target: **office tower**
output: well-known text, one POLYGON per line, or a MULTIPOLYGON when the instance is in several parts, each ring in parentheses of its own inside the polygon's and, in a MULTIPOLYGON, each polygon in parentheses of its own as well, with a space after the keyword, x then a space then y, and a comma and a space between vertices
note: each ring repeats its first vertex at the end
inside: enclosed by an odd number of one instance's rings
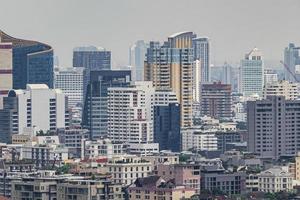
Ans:
POLYGON ((290 83, 287 81, 286 81, 282 80, 284 81, 273 82, 272 84, 268 84, 264 86, 263 93, 263 98, 267 98, 267 96, 284 96, 286 100, 294 100, 298 98, 298 84, 296 83, 290 83))
POLYGON ((82 106, 83 100, 83 72, 84 68, 77 67, 75 68, 61 68, 55 71, 55 88, 60 89, 62 90, 64 94, 68 97, 68 103, 69 107, 82 106))
POLYGON ((107 135, 107 123, 108 119, 107 108, 107 104, 108 88, 113 87, 126 87, 130 85, 131 77, 131 72, 127 70, 128 71, 120 70, 116 71, 112 70, 102 70, 100 71, 92 71, 90 74, 90 81, 87 87, 87 91, 85 97, 84 95, 85 100, 84 102, 83 117, 82 121, 83 127, 89 129, 92 139, 98 139, 102 137, 107 135))
POLYGON ((12 89, 13 84, 12 82, 13 78, 12 69, 12 60, 13 62, 12 55, 12 44, 10 43, 1 43, 1 37, 0 40, 0 109, 2 108, 3 104, 2 105, 3 100, 3 96, 7 95, 9 90, 12 89))
POLYGON ((210 69, 210 82, 221 82, 225 84, 234 84, 233 75, 233 70, 232 66, 228 64, 225 61, 224 65, 220 66, 211 66, 210 69))
POLYGON ((135 81, 143 81, 144 79, 144 63, 146 59, 146 55, 147 49, 149 45, 142 40, 138 40, 135 44, 130 47, 129 52, 129 64, 132 68, 132 80, 135 81))
POLYGON ((86 96, 87 88, 88 83, 89 85, 90 79, 90 72, 93 71, 107 70, 111 70, 111 52, 106 50, 105 49, 100 47, 89 46, 87 47, 77 47, 73 49, 73 67, 82 67, 86 70, 84 70, 83 89, 83 95, 86 96))
POLYGON ((201 115, 204 116, 204 115, 212 117, 218 119, 225 119, 232 118, 232 94, 231 85, 229 84, 223 84, 219 82, 218 83, 208 84, 202 84, 201 93, 201 115))
POLYGON ((196 102, 200 102, 200 98, 201 94, 200 95, 201 89, 201 62, 199 60, 195 60, 197 61, 194 61, 193 66, 193 101, 196 102))
POLYGON ((171 91, 167 90, 165 91, 156 91, 154 97, 153 103, 154 107, 154 142, 159 143, 160 150, 170 150, 174 152, 180 152, 181 147, 180 138, 180 106, 176 97, 176 94, 171 91))
POLYGON ((265 69, 264 72, 264 85, 267 85, 272 84, 278 82, 278 75, 274 70, 270 69, 265 69))
POLYGON ((299 82, 300 80, 300 56, 299 51, 300 53, 300 47, 296 47, 295 44, 291 43, 290 43, 288 47, 285 48, 284 53, 284 59, 285 69, 284 67, 285 80, 292 82, 299 82))
POLYGON ((23 134, 26 128, 31 128, 35 130, 45 132, 50 131, 54 131, 58 128, 68 128, 68 115, 66 98, 62 91, 58 89, 49 89, 48 85, 42 84, 27 84, 26 90, 11 90, 6 98, 4 96, 3 105, 3 110, 0 110, 0 131, 1 133, 0 138, 1 142, 9 142, 12 134, 23 134))
POLYGON ((46 84, 49 88, 53 88, 53 50, 51 46, 39 42, 14 38, 1 31, 0 32, 0 41, 3 43, 12 43, 13 61, 13 89, 25 89, 27 84, 46 84))
POLYGON ((73 49, 73 67, 83 67, 92 71, 103 70, 110 70, 111 68, 111 52, 106 50, 105 49, 100 47, 89 46, 87 47, 77 47, 73 49))
POLYGON ((149 82, 139 82, 134 85, 130 87, 120 87, 108 88, 108 136, 113 142, 142 143, 153 143, 153 109, 152 100, 155 90, 153 86, 152 87, 152 82, 148 81, 149 82))
POLYGON ((221 82, 225 84, 229 84, 233 85, 233 82, 232 69, 231 65, 230 65, 226 63, 224 63, 224 65, 222 67, 222 77, 221 82))
POLYGON ((245 57, 241 62, 240 69, 241 93, 245 96, 250 96, 254 94, 258 94, 260 96, 262 95, 262 91, 264 83, 264 70, 263 59, 262 54, 260 50, 256 48, 252 49, 249 53, 245 55, 245 57))
POLYGON ((185 32, 181 33, 177 33, 169 37, 167 41, 162 45, 159 44, 159 42, 150 42, 150 46, 147 50, 145 66, 145 81, 152 81, 155 88, 159 90, 162 89, 172 89, 172 91, 176 93, 177 98, 181 107, 181 127, 188 127, 192 125, 192 110, 193 96, 192 92, 193 82, 193 78, 192 78, 194 55, 193 57, 192 39, 196 36, 191 32, 185 32))
POLYGON ((300 125, 299 117, 300 119, 300 100, 286 100, 284 96, 267 96, 267 99, 254 101, 249 101, 247 105, 247 117, 248 139, 248 151, 256 153, 262 158, 271 159, 277 159, 281 156, 296 156, 298 151, 300 150, 299 134, 298 128, 300 125))
POLYGON ((193 42, 194 56, 194 60, 200 60, 201 64, 201 72, 202 76, 201 77, 201 81, 204 83, 208 83, 210 80, 210 45, 209 38, 205 37, 201 37, 197 38, 194 38, 192 42, 193 42))

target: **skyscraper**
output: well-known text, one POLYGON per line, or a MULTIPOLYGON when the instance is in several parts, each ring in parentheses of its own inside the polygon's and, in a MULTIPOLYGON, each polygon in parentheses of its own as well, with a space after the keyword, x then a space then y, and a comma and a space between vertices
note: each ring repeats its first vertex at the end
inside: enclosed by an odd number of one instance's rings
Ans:
POLYGON ((201 91, 201 61, 197 60, 195 60, 193 64, 193 101, 197 103, 201 102, 200 101, 201 91))
POLYGON ((232 69, 231 65, 230 65, 226 63, 224 63, 224 65, 222 67, 222 77, 221 82, 225 84, 229 84, 233 85, 233 82, 232 69))
POLYGON ((201 64, 201 72, 202 76, 201 77, 201 81, 204 83, 208 83, 210 80, 210 47, 209 38, 205 37, 199 37, 193 39, 194 58, 194 60, 200 60, 201 64))
POLYGON ((111 52, 104 49, 105 48, 90 46, 86 46, 88 47, 77 47, 73 49, 73 67, 83 67, 84 69, 83 90, 84 97, 86 95, 87 85, 89 84, 90 80, 90 73, 91 71, 110 70, 111 68, 111 52))
POLYGON ((74 48, 73 53, 73 67, 83 67, 92 71, 101 70, 110 70, 111 68, 111 52, 106 50, 103 48, 99 47, 99 48, 93 46, 90 46, 86 47, 78 47, 74 48))
POLYGON ((12 82, 13 78, 12 69, 12 44, 10 43, 1 43, 1 40, 0 43, 0 110, 2 107, 2 97, 6 95, 7 95, 9 90, 12 89, 12 82))
POLYGON ((262 53, 259 49, 255 48, 254 49, 249 52, 249 53, 245 55, 245 59, 241 60, 240 71, 240 87, 241 91, 240 91, 243 95, 248 96, 255 94, 262 95, 262 91, 264 83, 264 67, 262 53))
POLYGON ((53 50, 51 46, 39 42, 14 38, 1 31, 0 32, 0 41, 3 43, 12 43, 13 61, 13 89, 25 89, 27 84, 45 84, 49 86, 47 87, 53 88, 53 50))
POLYGON ((116 87, 108 89, 108 136, 111 140, 115 142, 140 143, 153 143, 153 110, 152 99, 155 91, 153 86, 151 82, 138 82, 138 83, 129 87, 116 87))
POLYGON ((75 68, 61 68, 55 71, 55 88, 60 89, 61 89, 68 98, 68 103, 69 107, 74 107, 78 105, 82 106, 83 100, 83 72, 84 68, 77 67, 75 68))
POLYGON ((170 89, 175 92, 178 100, 181 107, 181 127, 188 127, 192 125, 192 114, 193 92, 192 90, 193 86, 193 63, 194 59, 193 52, 192 40, 195 36, 193 32, 183 32, 181 33, 177 33, 169 37, 167 42, 162 45, 159 44, 159 42, 150 42, 150 46, 147 50, 145 66, 145 80, 149 81, 153 81, 153 84, 156 89, 170 89))
POLYGON ((84 100, 83 118, 82 123, 83 121, 83 127, 89 129, 92 139, 98 139, 103 136, 107 136, 107 122, 108 124, 107 104, 108 88, 113 87, 126 87, 130 85, 131 77, 131 72, 127 70, 120 70, 116 71, 112 70, 103 70, 99 71, 92 71, 90 74, 90 81, 87 86, 87 91, 85 96, 84 94, 85 102, 84 100))
POLYGON ((288 47, 285 48, 284 53, 284 62, 287 68, 288 66, 289 70, 288 70, 285 68, 284 67, 285 80, 287 80, 291 82, 299 82, 300 80, 300 47, 296 47, 295 44, 291 43, 290 43, 288 47), (296 78, 297 80, 294 79, 296 78))
POLYGON ((137 81, 143 81, 144 79, 144 61, 146 60, 146 56, 147 48, 149 45, 142 40, 138 40, 134 45, 132 45, 129 51, 129 65, 132 66, 132 80, 137 81))

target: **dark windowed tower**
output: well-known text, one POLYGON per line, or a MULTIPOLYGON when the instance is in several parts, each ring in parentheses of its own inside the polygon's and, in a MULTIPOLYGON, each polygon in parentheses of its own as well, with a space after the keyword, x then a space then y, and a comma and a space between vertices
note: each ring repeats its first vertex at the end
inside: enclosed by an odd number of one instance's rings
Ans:
POLYGON ((107 91, 109 87, 126 87, 130 85, 131 77, 131 71, 125 70, 113 71, 115 70, 104 70, 100 71, 91 71, 90 76, 90 81, 87 86, 87 91, 85 97, 83 113, 83 127, 89 129, 92 139, 98 139, 102 136, 107 135, 107 122, 108 118, 107 109, 107 99, 108 91, 107 91))

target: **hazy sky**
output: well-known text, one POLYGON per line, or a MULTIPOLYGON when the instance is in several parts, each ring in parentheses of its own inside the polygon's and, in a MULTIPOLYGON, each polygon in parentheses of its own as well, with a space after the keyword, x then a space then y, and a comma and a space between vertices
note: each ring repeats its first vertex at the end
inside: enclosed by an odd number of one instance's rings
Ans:
POLYGON ((13 36, 26 39, 32 39, 48 43, 54 47, 55 53, 59 58, 60 65, 67 67, 72 65, 72 50, 74 46, 89 45, 101 46, 112 51, 114 65, 126 65, 128 61, 128 47, 138 39, 163 41, 173 33, 188 30, 194 31, 200 36, 207 36, 211 39, 212 49, 211 63, 222 63, 226 61, 237 64, 242 56, 252 48, 256 46, 262 50, 267 60, 279 61, 283 56, 283 49, 290 41, 300 45, 300 0, 151 0, 49 0, 0 0, 0 29, 13 36))

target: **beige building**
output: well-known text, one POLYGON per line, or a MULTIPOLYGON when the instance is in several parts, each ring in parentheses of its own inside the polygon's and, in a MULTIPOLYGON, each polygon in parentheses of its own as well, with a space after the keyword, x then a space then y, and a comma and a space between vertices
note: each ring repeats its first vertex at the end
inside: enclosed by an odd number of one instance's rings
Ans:
POLYGON ((12 81, 13 77, 12 72, 12 44, 10 43, 1 43, 1 37, 0 39, 0 110, 3 106, 3 96, 7 95, 9 90, 12 89, 12 81))
POLYGON ((267 84, 264 86, 263 93, 263 97, 265 98, 268 96, 284 96, 286 100, 294 100, 298 98, 298 84, 296 83, 291 83, 287 81, 283 80, 282 81, 276 82, 272 82, 272 84, 267 84))
POLYGON ((181 127, 188 127, 192 125, 192 114, 193 92, 193 56, 192 39, 196 35, 192 32, 183 32, 181 33, 177 33, 169 37, 167 42, 165 42, 162 46, 157 42, 151 42, 146 55, 147 59, 145 63, 144 75, 145 81, 153 81, 153 84, 156 89, 172 89, 173 92, 175 92, 181 106, 181 127))
POLYGON ((178 200, 182 199, 189 198, 195 194, 196 192, 195 190, 191 188, 187 188, 183 186, 177 186, 174 182, 170 181, 166 181, 160 177, 158 176, 151 176, 144 178, 140 178, 135 181, 134 184, 130 185, 128 189, 129 197, 130 200, 178 200))
POLYGON ((296 180, 299 180, 300 182, 300 152, 298 152, 298 154, 295 158, 296 163, 294 164, 296 165, 295 168, 295 174, 296 180))
POLYGON ((125 157, 115 158, 110 160, 107 165, 108 171, 112 176, 112 182, 124 185, 129 185, 133 183, 137 178, 147 177, 152 171, 153 166, 152 166, 151 162, 145 160, 141 157, 133 156, 123 156, 125 157))
POLYGON ((258 177, 259 191, 273 193, 283 191, 289 191, 293 189, 292 184, 292 175, 286 171, 285 171, 279 167, 273 167, 275 168, 271 168, 262 172, 257 175, 258 177))
POLYGON ((122 191, 122 186, 119 184, 112 184, 111 182, 98 180, 69 180, 69 181, 57 184, 57 200, 75 200, 73 199, 82 200, 89 200, 93 199, 98 200, 104 199, 109 200, 123 200, 124 198, 124 194, 122 191))

